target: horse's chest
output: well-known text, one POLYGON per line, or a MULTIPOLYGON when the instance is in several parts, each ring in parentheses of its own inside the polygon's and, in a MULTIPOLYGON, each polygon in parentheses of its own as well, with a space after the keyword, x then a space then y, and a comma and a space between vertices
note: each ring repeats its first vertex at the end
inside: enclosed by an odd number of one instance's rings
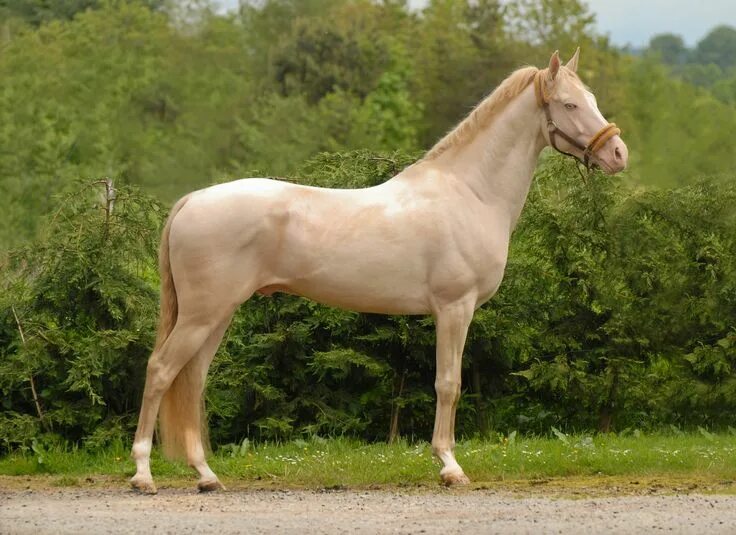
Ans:
POLYGON ((498 232, 488 232, 483 236, 479 236, 474 254, 470 258, 471 269, 475 274, 475 288, 478 298, 478 304, 485 302, 495 294, 502 281, 507 261, 509 241, 506 233, 498 232))

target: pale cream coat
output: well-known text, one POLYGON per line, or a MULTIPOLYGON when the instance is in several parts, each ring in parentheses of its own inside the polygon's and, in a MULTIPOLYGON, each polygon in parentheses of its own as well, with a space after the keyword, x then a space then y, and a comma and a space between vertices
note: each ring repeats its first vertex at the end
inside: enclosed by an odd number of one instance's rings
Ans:
MULTIPOLYGON (((445 484, 468 482, 453 453, 455 412, 460 393, 461 359, 468 327, 475 310, 495 293, 503 278, 510 237, 523 208, 539 153, 549 143, 544 116, 537 105, 531 82, 538 70, 532 67, 516 71, 420 161, 379 186, 355 190, 320 189, 265 179, 243 179, 187 194, 174 208, 164 232, 161 251, 162 295, 161 325, 157 345, 149 362, 144 397, 133 450, 137 471, 131 482, 140 491, 155 492, 149 461, 153 430, 159 408, 164 446, 171 453, 181 450, 200 475, 199 489, 203 491, 222 487, 206 463, 201 427, 203 414, 200 403, 207 369, 236 308, 256 292, 268 295, 276 290, 300 295, 326 304, 358 311, 397 314, 433 314, 437 323, 436 420, 431 446, 444 465, 440 473, 445 484)), ((563 68, 556 53, 551 58, 546 78, 546 89, 556 124, 584 142, 605 124, 593 98, 574 73, 578 54, 563 68)), ((609 172, 618 172, 626 165, 626 147, 617 135, 595 155, 595 161, 609 172)))

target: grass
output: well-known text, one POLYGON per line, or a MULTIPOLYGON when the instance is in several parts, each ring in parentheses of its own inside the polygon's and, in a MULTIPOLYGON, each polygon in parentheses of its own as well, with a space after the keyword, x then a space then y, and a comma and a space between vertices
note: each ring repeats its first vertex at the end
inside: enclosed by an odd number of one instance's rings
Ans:
MULTIPOLYGON (((572 486, 581 481, 588 485, 598 482, 616 483, 635 487, 643 481, 648 485, 657 480, 670 489, 716 486, 725 492, 733 491, 736 478, 736 436, 703 432, 699 434, 618 436, 614 435, 565 435, 559 432, 555 438, 518 437, 515 433, 497 440, 469 440, 460 442, 456 449, 457 458, 477 488, 490 486, 494 488, 543 485, 566 480, 572 486)), ((368 444, 354 440, 317 438, 278 444, 253 445, 247 442, 222 448, 210 457, 210 465, 227 485, 238 487, 364 488, 437 486, 439 463, 433 457, 428 443, 368 444)), ((119 447, 95 453, 77 449, 37 449, 26 454, 16 453, 0 458, 0 476, 46 475, 51 486, 76 486, 100 477, 109 481, 125 480, 133 474, 134 467, 127 450, 119 447)), ((193 485, 193 472, 183 464, 167 461, 155 453, 152 460, 153 477, 165 484, 176 486, 193 485)))

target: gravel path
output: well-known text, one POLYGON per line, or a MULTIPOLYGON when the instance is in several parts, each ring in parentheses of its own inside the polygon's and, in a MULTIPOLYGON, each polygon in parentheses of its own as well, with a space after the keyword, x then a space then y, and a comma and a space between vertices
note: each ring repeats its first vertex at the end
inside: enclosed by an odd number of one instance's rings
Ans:
POLYGON ((235 533, 461 533, 650 533, 654 532, 716 534, 736 533, 736 496, 683 495, 675 496, 635 496, 577 499, 520 498, 493 491, 448 492, 330 491, 276 491, 252 490, 203 495, 188 490, 162 489, 157 496, 142 496, 124 490, 64 489, 50 490, 0 491, 0 534, 89 533, 216 533, 220 535, 235 533))

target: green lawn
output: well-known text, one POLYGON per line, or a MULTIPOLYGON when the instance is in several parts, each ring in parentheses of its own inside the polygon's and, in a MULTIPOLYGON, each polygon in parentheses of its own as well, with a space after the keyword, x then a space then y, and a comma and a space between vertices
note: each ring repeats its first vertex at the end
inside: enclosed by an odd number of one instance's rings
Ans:
MULTIPOLYGON (((475 485, 522 482, 533 483, 552 479, 609 478, 624 477, 628 480, 660 478, 689 479, 717 483, 732 489, 736 475, 736 436, 703 432, 695 434, 619 436, 611 435, 575 436, 558 434, 556 438, 519 437, 514 434, 495 440, 469 440, 460 442, 456 449, 457 458, 475 485)), ((229 446, 211 455, 211 466, 226 484, 241 486, 269 485, 308 488, 437 485, 439 464, 433 457, 428 443, 369 444, 347 439, 315 439, 276 444, 229 446)), ((121 447, 98 453, 90 453, 83 450, 38 450, 24 454, 17 453, 0 458, 0 476, 54 475, 51 484, 72 485, 87 478, 103 476, 120 481, 134 474, 134 466, 126 450, 121 447)), ((155 454, 152 465, 155 478, 177 483, 194 484, 192 471, 182 464, 167 461, 155 454)))

